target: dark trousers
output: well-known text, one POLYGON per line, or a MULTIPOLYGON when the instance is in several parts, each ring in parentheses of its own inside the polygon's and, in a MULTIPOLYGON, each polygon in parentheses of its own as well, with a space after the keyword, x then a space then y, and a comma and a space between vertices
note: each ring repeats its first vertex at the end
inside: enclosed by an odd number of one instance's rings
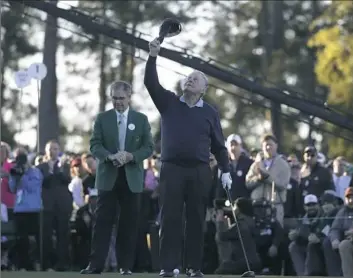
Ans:
POLYGON ((34 270, 33 259, 38 259, 39 251, 39 212, 30 212, 26 213, 25 212, 21 213, 15 213, 14 217, 16 229, 16 253, 18 264, 18 269, 34 270), (37 258, 31 258, 30 253, 30 249, 29 236, 35 236, 37 247, 36 245, 35 256, 37 258))
POLYGON ((137 272, 151 270, 151 257, 150 252, 148 247, 147 236, 149 232, 150 221, 154 218, 151 218, 152 210, 152 202, 155 201, 151 199, 152 191, 144 191, 141 195, 141 204, 139 214, 139 225, 138 230, 137 245, 135 263, 134 270, 137 272))
POLYGON ((96 220, 94 224, 93 231, 91 257, 91 268, 103 269, 106 258, 108 253, 112 230, 113 225, 116 224, 117 218, 117 212, 119 208, 119 217, 117 233, 116 248, 116 255, 117 253, 119 267, 125 269, 132 269, 134 263, 138 228, 138 218, 140 203, 140 194, 131 192, 127 183, 124 167, 121 167, 114 187, 111 191, 105 191, 99 190, 98 194, 96 212, 95 210, 96 220))
POLYGON ((208 164, 200 164, 194 167, 183 167, 170 163, 163 163, 161 168, 160 179, 161 222, 160 247, 160 252, 161 268, 167 271, 171 271, 176 268, 180 268, 182 258, 181 249, 183 231, 182 230, 182 222, 184 205, 185 203, 185 217, 186 221, 185 228, 185 266, 196 270, 201 269, 202 263, 204 244, 204 234, 206 207, 208 200, 212 181, 210 168, 208 164))
POLYGON ((56 262, 56 268, 64 268, 68 267, 70 261, 69 257, 70 235, 70 227, 69 223, 71 211, 59 209, 55 211, 49 210, 43 210, 43 268, 45 269, 52 268, 54 262, 56 262), (54 227, 56 238, 56 244, 55 248, 56 252, 53 252, 53 229, 54 227))

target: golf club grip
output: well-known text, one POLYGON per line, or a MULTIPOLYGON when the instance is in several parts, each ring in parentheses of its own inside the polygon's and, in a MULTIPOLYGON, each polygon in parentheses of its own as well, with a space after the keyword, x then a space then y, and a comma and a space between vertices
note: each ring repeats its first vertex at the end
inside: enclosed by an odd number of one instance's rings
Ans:
MULTIPOLYGON (((228 200, 230 203, 231 208, 233 217, 234 219, 234 223, 236 227, 241 246, 243 252, 247 267, 248 271, 244 273, 241 277, 255 277, 255 275, 253 271, 251 271, 251 270, 249 262, 246 251, 241 233, 241 232, 238 221, 237 216, 234 209, 233 205, 234 205, 232 196, 231 195, 230 189, 226 187, 225 189, 228 200)), ((221 177, 223 173, 222 171, 221 175, 221 177)))
POLYGON ((227 195, 227 197, 229 201, 231 204, 232 206, 233 204, 233 199, 231 195, 230 191, 227 187, 225 190, 227 195))
MULTIPOLYGON (((227 187, 226 187, 223 189, 227 192, 226 193, 228 200, 231 204, 233 207, 233 201, 230 191, 231 190, 227 187)), ((220 177, 222 177, 223 173, 223 171, 221 171, 221 173, 220 177)), ((221 179, 219 179, 220 182, 223 187, 221 179)))

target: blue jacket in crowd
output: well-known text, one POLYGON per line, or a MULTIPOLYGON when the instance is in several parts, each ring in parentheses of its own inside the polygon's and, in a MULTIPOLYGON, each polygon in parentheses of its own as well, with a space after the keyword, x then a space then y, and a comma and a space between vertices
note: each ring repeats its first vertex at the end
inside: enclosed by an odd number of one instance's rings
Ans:
POLYGON ((21 177, 18 177, 11 175, 9 181, 9 187, 11 191, 16 194, 16 201, 14 207, 14 212, 37 212, 41 210, 42 206, 42 201, 41 197, 42 185, 43 177, 39 169, 30 167, 21 177))

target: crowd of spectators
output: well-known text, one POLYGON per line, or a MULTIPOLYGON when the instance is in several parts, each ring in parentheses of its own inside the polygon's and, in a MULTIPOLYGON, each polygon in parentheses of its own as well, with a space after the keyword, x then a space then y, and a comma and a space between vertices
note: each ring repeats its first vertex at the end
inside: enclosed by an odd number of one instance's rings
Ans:
MULTIPOLYGON (((326 161, 326 157, 311 145, 302 150, 302 156, 278 154, 277 149, 277 139, 271 135, 263 136, 259 150, 245 150, 240 136, 232 133, 225 142, 228 149, 233 183, 231 193, 235 203, 235 210, 251 268, 261 274, 305 276, 338 276, 353 277, 353 184, 351 164, 342 156, 326 161)), ((48 141, 44 154, 31 153, 26 147, 19 147, 13 150, 5 142, 1 142, 1 214, 2 228, 13 223, 11 232, 2 231, 2 270, 39 270, 70 271, 85 268, 88 262, 97 191, 94 187, 95 181, 96 159, 89 153, 77 154, 64 152, 57 141, 48 141)), ((248 269, 241 247, 238 233, 234 226, 234 220, 224 191, 219 181, 220 173, 214 156, 210 154, 210 165, 212 169, 214 185, 210 193, 205 222, 205 247, 203 269, 205 273, 230 274, 240 274, 248 269)), ((158 270, 158 248, 159 218, 158 183, 160 164, 159 154, 145 160, 145 179, 141 210, 139 214, 139 235, 134 272, 154 272, 158 270)), ((112 232, 110 251, 106 259, 105 272, 117 272, 120 258, 115 254, 116 226, 112 232)))

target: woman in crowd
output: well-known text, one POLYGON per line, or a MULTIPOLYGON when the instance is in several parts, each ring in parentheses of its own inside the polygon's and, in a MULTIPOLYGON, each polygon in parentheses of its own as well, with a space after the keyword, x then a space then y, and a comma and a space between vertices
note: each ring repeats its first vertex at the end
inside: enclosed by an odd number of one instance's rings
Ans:
POLYGON ((13 208, 15 200, 15 194, 12 193, 9 189, 8 179, 9 177, 9 172, 12 166, 12 164, 9 159, 10 153, 10 148, 8 144, 4 142, 1 142, 0 151, 0 162, 1 184, 1 203, 5 205, 8 208, 13 208))
POLYGON ((82 173, 82 163, 80 158, 74 158, 70 163, 70 170, 72 179, 69 185, 68 186, 69 190, 72 194, 73 198, 73 203, 74 211, 76 211, 85 204, 85 202, 83 194, 83 186, 81 177, 82 173))
POLYGON ((10 171, 9 187, 11 191, 16 194, 16 199, 14 207, 14 216, 16 231, 16 246, 19 269, 34 270, 34 266, 29 253, 30 249, 29 236, 34 235, 36 239, 37 247, 37 253, 38 255, 39 231, 39 216, 42 205, 42 201, 41 197, 43 177, 39 169, 31 166, 28 161, 27 152, 23 149, 18 149, 15 153, 15 164, 10 171))

